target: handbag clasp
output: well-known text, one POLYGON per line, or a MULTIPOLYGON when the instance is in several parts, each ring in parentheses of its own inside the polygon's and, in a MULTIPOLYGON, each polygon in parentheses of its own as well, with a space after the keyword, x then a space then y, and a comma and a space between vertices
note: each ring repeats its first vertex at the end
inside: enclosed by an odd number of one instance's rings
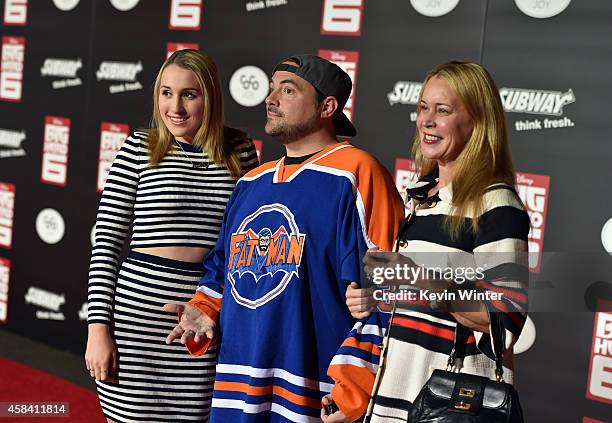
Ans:
POLYGON ((459 391, 459 396, 472 398, 476 395, 476 391, 473 389, 464 388, 460 388, 459 391))
POLYGON ((470 409, 472 404, 464 402, 465 401, 460 401, 456 403, 455 402, 454 408, 462 410, 468 410, 470 409))

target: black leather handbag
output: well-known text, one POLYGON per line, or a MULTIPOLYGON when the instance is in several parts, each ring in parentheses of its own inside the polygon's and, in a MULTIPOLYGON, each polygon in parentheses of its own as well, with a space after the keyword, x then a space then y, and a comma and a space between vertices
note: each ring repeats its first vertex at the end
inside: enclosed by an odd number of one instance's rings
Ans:
POLYGON ((524 419, 517 392, 512 385, 503 382, 502 349, 502 328, 500 320, 495 313, 490 313, 491 319, 491 336, 496 366, 496 381, 484 377, 451 371, 455 366, 458 355, 465 344, 465 340, 468 334, 468 329, 458 323, 455 333, 454 345, 449 358, 446 370, 434 370, 430 378, 423 387, 414 402, 409 414, 408 423, 523 423, 524 419))

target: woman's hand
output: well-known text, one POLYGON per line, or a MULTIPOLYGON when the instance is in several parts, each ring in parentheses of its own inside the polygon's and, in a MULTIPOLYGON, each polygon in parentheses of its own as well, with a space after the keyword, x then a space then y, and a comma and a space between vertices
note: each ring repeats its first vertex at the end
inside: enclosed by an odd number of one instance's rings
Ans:
POLYGON ((388 286, 413 284, 415 280, 411 279, 413 273, 408 270, 419 267, 411 258, 396 252, 388 252, 375 248, 366 251, 363 259, 364 271, 369 281, 376 285, 388 286))
POLYGON ((335 404, 331 395, 332 394, 328 394, 323 397, 321 403, 322 403, 321 416, 321 420, 326 423, 351 423, 351 420, 346 417, 339 409, 331 414, 329 416, 326 411, 326 407, 335 404))
POLYGON ((88 337, 85 358, 86 367, 92 377, 99 381, 117 382, 118 368, 118 353, 110 333, 109 325, 98 323, 88 325, 88 337))
POLYGON ((346 294, 346 303, 353 318, 360 319, 367 317, 372 313, 376 306, 377 302, 374 298, 373 293, 376 286, 382 284, 386 286, 400 285, 410 283, 410 280, 402 281, 394 277, 386 277, 383 270, 387 268, 395 269, 397 265, 411 267, 416 266, 413 261, 409 258, 397 253, 386 252, 376 248, 372 248, 367 251, 363 258, 364 270, 369 281, 373 283, 373 286, 366 288, 359 288, 358 284, 353 282, 347 287, 346 294))

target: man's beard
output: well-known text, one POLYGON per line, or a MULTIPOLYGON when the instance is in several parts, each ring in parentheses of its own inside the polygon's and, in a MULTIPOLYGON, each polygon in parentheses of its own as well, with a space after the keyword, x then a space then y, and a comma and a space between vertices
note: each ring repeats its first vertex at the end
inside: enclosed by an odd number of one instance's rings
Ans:
POLYGON ((266 123, 265 132, 269 135, 276 137, 282 144, 287 144, 300 139, 314 132, 318 129, 318 121, 316 116, 313 116, 306 121, 294 124, 289 124, 284 121, 278 122, 273 122, 280 119, 278 117, 274 119, 270 120, 266 123))

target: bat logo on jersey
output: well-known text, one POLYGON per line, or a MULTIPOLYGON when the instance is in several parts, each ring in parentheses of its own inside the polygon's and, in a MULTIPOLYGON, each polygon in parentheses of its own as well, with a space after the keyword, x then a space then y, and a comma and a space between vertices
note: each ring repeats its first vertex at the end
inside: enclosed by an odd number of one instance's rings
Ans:
POLYGON ((304 244, 304 236, 290 235, 282 225, 273 235, 269 228, 263 228, 256 234, 251 228, 245 233, 233 234, 231 240, 231 248, 229 270, 238 272, 239 277, 248 272, 252 274, 257 282, 264 276, 269 275, 273 276, 277 271, 284 271, 288 273, 297 272, 304 244))
POLYGON ((238 303, 246 307, 254 309, 267 303, 282 293, 294 275, 299 277, 299 273, 306 236, 301 233, 293 215, 289 209, 282 204, 276 203, 262 206, 244 219, 231 237, 228 261, 228 280, 231 286, 231 293, 238 303))

